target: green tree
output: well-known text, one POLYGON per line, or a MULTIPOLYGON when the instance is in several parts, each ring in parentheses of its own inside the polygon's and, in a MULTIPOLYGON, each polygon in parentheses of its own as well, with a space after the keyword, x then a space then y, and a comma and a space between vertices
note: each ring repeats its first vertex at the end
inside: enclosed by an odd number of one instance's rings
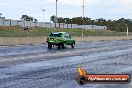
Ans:
POLYGON ((61 17, 58 18, 58 23, 65 23, 65 20, 61 17))
MULTIPOLYGON (((83 24, 86 25, 94 25, 103 26, 107 26, 107 29, 113 31, 126 32, 126 26, 127 28, 126 24, 127 24, 130 32, 132 32, 132 19, 127 19, 121 18, 117 20, 107 20, 102 18, 96 19, 94 20, 88 17, 83 17, 85 18, 80 17, 66 18, 59 17, 58 19, 58 23, 74 24, 83 25, 83 24)), ((52 20, 55 24, 55 16, 53 16, 55 15, 51 16, 51 22, 52 20)))
POLYGON ((4 14, 0 13, 0 19, 4 19, 6 18, 1 16, 4 14))
POLYGON ((34 18, 30 16, 26 15, 22 15, 21 20, 28 21, 34 21, 34 18))
POLYGON ((50 20, 54 23, 55 23, 55 20, 56 16, 52 15, 54 16, 51 16, 50 20))
POLYGON ((39 20, 35 19, 33 20, 36 22, 39 20))

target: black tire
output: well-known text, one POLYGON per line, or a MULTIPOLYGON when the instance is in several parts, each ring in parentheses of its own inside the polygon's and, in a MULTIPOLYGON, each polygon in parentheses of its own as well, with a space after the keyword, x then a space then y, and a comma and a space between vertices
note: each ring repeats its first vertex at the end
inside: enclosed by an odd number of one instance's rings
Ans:
POLYGON ((52 49, 52 45, 50 44, 48 44, 48 49, 52 49))
POLYGON ((65 49, 66 47, 65 43, 63 44, 62 45, 62 49, 65 49))
POLYGON ((57 48, 60 49, 61 49, 60 45, 59 44, 57 48))
POLYGON ((71 47, 74 48, 75 46, 75 40, 72 45, 71 43, 71 47))
POLYGON ((80 85, 84 85, 86 80, 85 79, 83 76, 81 79, 80 77, 80 83, 79 81, 80 85))

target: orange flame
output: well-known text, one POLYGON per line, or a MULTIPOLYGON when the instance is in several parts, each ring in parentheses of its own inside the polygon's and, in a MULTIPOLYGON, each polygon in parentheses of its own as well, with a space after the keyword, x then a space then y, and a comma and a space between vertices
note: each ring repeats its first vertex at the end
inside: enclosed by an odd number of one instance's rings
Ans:
POLYGON ((78 66, 78 71, 80 76, 85 76, 86 74, 86 72, 82 67, 81 65, 79 68, 78 66))

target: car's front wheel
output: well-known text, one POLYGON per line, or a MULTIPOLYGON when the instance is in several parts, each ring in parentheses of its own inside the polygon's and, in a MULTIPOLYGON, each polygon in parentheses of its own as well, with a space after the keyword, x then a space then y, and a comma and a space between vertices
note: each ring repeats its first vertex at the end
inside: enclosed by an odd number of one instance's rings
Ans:
POLYGON ((75 40, 72 45, 71 43, 71 47, 74 48, 75 46, 75 40))
POLYGON ((62 44, 62 49, 65 49, 66 48, 66 44, 64 44, 66 43, 62 44))
POLYGON ((52 44, 49 44, 48 42, 48 49, 52 49, 52 44))

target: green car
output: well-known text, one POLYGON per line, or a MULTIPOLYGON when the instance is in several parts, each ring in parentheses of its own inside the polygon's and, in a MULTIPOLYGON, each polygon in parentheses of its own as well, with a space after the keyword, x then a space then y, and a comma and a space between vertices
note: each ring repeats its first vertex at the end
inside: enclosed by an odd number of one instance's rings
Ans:
POLYGON ((63 50, 66 46, 67 45, 71 45, 72 48, 74 48, 75 44, 75 40, 73 40, 69 34, 65 32, 53 32, 49 34, 46 42, 48 43, 48 48, 50 49, 54 46, 58 46, 58 48, 63 48, 63 50))

